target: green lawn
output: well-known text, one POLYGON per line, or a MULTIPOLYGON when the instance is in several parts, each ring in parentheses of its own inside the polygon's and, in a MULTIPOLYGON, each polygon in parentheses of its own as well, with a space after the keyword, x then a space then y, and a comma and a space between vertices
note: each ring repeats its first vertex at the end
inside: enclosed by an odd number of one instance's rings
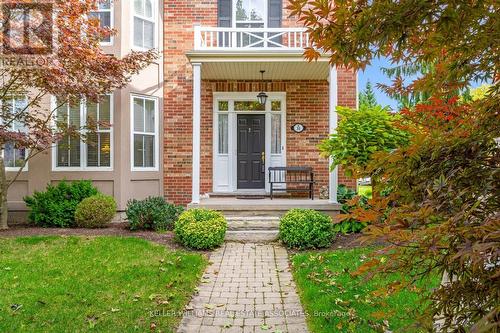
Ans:
POLYGON ((31 237, 12 239, 0 239, 0 332, 145 332, 156 327, 158 331, 172 332, 181 317, 170 314, 182 310, 192 294, 207 263, 204 257, 195 253, 177 252, 141 239, 133 238, 103 237, 90 238, 80 237, 31 237))
POLYGON ((372 198, 372 186, 370 185, 361 185, 359 186, 358 187, 358 193, 359 195, 363 195, 369 198, 372 198))
POLYGON ((406 329, 405 332, 419 332, 424 330, 417 327, 410 327, 409 325, 416 323, 417 313, 423 306, 418 297, 427 290, 422 286, 436 286, 439 279, 426 283, 422 282, 414 291, 404 290, 386 297, 373 292, 399 278, 395 275, 385 278, 377 277, 368 281, 361 277, 354 278, 350 275, 371 250, 364 248, 347 250, 339 250, 331 252, 300 253, 293 256, 294 277, 298 287, 302 302, 308 315, 308 323, 312 333, 351 332, 380 332, 379 328, 384 327, 391 331, 396 332, 406 329))

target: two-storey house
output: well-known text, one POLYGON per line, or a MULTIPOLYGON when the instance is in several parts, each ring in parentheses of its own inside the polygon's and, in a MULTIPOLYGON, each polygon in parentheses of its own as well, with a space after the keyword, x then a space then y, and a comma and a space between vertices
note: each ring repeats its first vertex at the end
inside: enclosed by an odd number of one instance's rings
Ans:
MULTIPOLYGON (((319 156, 317 144, 335 130, 337 122, 336 105, 357 107, 357 76, 355 72, 330 66, 327 54, 312 63, 303 58, 304 48, 310 46, 309 36, 296 17, 289 17, 286 0, 111 0, 101 3, 96 13, 102 24, 117 29, 117 35, 101 43, 107 53, 122 56, 134 50, 158 49, 161 57, 156 62, 134 77, 128 86, 105 97, 98 106, 83 102, 77 106, 67 106, 57 112, 72 122, 84 125, 89 114, 111 123, 111 127, 99 129, 96 134, 98 145, 91 145, 71 139, 32 160, 9 191, 9 208, 13 219, 24 219, 26 208, 22 198, 61 180, 91 179, 101 191, 116 198, 119 211, 124 211, 128 199, 162 195, 171 203, 200 205, 215 196, 266 195, 269 191, 269 166, 311 166, 314 170, 316 198, 322 194, 324 204, 336 203, 336 189, 339 182, 355 188, 355 181, 344 176, 341 170, 329 171, 329 161, 319 156)), ((17 171, 16 161, 25 153, 8 147, 4 153, 8 167, 8 176, 17 171)), ((47 105, 54 105, 55 101, 47 101, 47 105)))

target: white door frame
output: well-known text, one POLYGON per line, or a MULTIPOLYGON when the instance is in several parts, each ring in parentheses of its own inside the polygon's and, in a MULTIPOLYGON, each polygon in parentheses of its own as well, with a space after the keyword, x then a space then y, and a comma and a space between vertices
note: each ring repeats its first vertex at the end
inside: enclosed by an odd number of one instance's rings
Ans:
POLYGON ((234 101, 257 101, 257 92, 215 92, 213 95, 213 165, 213 192, 237 193, 237 114, 265 114, 265 191, 269 193, 268 173, 267 171, 270 166, 286 166, 286 93, 282 92, 269 92, 265 108, 265 111, 234 111, 234 101), (281 154, 271 154, 271 122, 272 114, 281 114, 281 154), (219 133, 218 118, 219 114, 228 114, 228 154, 219 154, 219 133), (218 109, 219 101, 229 101, 229 111, 219 112, 218 109), (281 111, 271 111, 271 101, 276 100, 281 101, 281 111))

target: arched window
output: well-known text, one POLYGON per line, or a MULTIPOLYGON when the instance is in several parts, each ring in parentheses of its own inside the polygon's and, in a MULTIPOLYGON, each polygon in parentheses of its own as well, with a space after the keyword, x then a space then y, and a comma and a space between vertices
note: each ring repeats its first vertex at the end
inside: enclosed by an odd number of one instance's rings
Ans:
POLYGON ((153 0, 133 0, 133 10, 134 14, 133 21, 134 26, 133 37, 133 46, 145 49, 151 49, 155 47, 155 31, 156 27, 155 10, 155 6, 153 0))

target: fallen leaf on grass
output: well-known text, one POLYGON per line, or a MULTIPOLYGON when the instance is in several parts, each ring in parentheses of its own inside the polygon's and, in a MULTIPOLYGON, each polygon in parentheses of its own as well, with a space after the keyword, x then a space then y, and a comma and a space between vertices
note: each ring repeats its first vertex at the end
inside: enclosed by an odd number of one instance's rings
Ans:
POLYGON ((24 306, 21 304, 13 304, 10 306, 13 311, 17 311, 21 309, 24 306))
POLYGON ((95 328, 95 327, 97 323, 98 317, 94 316, 87 316, 86 320, 89 327, 91 329, 95 328))
POLYGON ((385 312, 381 311, 378 311, 371 313, 370 316, 376 319, 383 319, 381 318, 387 317, 388 314, 385 312))
POLYGON ((118 308, 111 308, 111 312, 113 313, 118 312, 121 310, 118 308))

